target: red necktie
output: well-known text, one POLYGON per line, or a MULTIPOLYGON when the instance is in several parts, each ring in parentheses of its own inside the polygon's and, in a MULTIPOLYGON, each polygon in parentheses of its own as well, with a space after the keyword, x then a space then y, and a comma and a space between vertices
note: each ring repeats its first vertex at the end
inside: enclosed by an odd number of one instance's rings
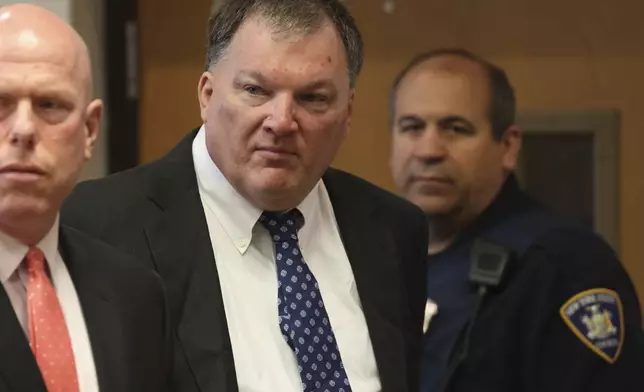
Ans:
POLYGON ((40 249, 31 247, 26 256, 26 263, 29 275, 27 289, 30 345, 38 364, 47 388, 48 392, 79 392, 74 355, 70 338, 61 307, 58 300, 56 292, 46 273, 44 255, 40 249))

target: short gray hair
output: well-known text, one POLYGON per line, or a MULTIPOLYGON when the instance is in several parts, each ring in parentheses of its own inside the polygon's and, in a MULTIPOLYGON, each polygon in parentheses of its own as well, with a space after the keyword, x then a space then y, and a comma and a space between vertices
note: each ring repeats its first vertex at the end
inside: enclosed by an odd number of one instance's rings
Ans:
POLYGON ((345 49, 347 59, 350 84, 353 87, 361 70, 364 58, 362 38, 354 19, 344 5, 337 0, 226 0, 209 19, 208 26, 208 43, 205 69, 209 69, 218 62, 228 47, 238 29, 245 21, 254 16, 259 16, 278 32, 301 34, 310 34, 316 31, 328 20, 332 23, 340 37, 345 49))

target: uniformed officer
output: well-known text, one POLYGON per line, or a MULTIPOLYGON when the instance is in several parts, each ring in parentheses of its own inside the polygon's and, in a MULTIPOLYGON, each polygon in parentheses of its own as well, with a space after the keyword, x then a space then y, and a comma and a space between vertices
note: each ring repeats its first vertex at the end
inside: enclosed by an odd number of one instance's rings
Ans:
POLYGON ((544 209, 520 190, 514 175, 521 144, 521 133, 515 125, 515 99, 513 90, 503 70, 471 53, 461 49, 442 49, 418 56, 403 70, 395 81, 391 95, 392 143, 391 167, 398 191, 428 213, 430 224, 427 325, 422 361, 421 392, 454 391, 533 391, 537 392, 640 391, 644 371, 643 336, 640 308, 634 287, 612 249, 597 235, 544 209))

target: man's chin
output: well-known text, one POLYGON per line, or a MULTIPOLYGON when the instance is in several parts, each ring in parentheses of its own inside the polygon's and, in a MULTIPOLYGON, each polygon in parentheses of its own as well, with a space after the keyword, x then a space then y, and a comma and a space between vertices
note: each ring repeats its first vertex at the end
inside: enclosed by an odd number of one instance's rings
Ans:
POLYGON ((302 178, 295 173, 282 170, 264 170, 260 173, 257 173, 252 177, 247 178, 247 186, 250 185, 248 196, 260 207, 264 209, 277 209, 281 210, 295 207, 305 195, 301 194, 307 191, 302 188, 302 178))
POLYGON ((425 196, 425 197, 412 198, 411 201, 415 204, 429 216, 437 216, 448 215, 454 208, 454 201, 449 199, 438 197, 429 197, 425 196))
POLYGON ((15 216, 19 217, 43 214, 49 210, 51 204, 47 198, 36 195, 23 192, 11 192, 0 197, 0 216, 5 217, 15 216))
POLYGON ((0 231, 9 236, 25 244, 30 245, 35 244, 41 240, 51 228, 55 221, 56 214, 58 210, 45 200, 41 199, 37 200, 33 199, 16 201, 2 198, 0 201, 0 231))
POLYGON ((266 190, 275 190, 277 191, 290 188, 290 185, 293 181, 290 176, 285 173, 281 173, 273 172, 269 173, 265 172, 260 176, 257 176, 254 181, 257 187, 258 188, 266 190))
POLYGON ((279 191, 290 189, 298 185, 299 177, 296 171, 290 168, 270 167, 265 167, 253 173, 251 177, 250 177, 256 186, 261 189, 279 191))

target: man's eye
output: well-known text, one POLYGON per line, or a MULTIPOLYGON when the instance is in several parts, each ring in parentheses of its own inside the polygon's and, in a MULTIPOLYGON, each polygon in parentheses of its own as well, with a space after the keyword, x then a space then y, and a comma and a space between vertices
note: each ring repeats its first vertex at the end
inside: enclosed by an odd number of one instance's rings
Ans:
POLYGON ((326 96, 325 96, 321 94, 311 93, 307 93, 309 94, 302 94, 300 97, 301 100, 307 102, 319 103, 326 102, 327 100, 326 96))
POLYGON ((42 99, 37 102, 37 106, 41 109, 50 110, 60 109, 62 106, 60 103, 55 100, 49 99, 42 99))
POLYGON ((455 124, 453 124, 447 127, 449 131, 453 131, 452 132, 461 134, 468 133, 470 132, 469 128, 461 125, 455 124))
POLYGON ((262 95, 264 94, 264 90, 261 87, 253 85, 248 85, 244 87, 244 91, 252 95, 262 95))
POLYGON ((7 96, 0 95, 0 106, 7 106, 13 103, 13 99, 11 97, 7 96))
POLYGON ((424 128, 424 124, 420 123, 415 123, 411 124, 405 124, 400 127, 401 131, 405 133, 413 133, 422 131, 424 128))

